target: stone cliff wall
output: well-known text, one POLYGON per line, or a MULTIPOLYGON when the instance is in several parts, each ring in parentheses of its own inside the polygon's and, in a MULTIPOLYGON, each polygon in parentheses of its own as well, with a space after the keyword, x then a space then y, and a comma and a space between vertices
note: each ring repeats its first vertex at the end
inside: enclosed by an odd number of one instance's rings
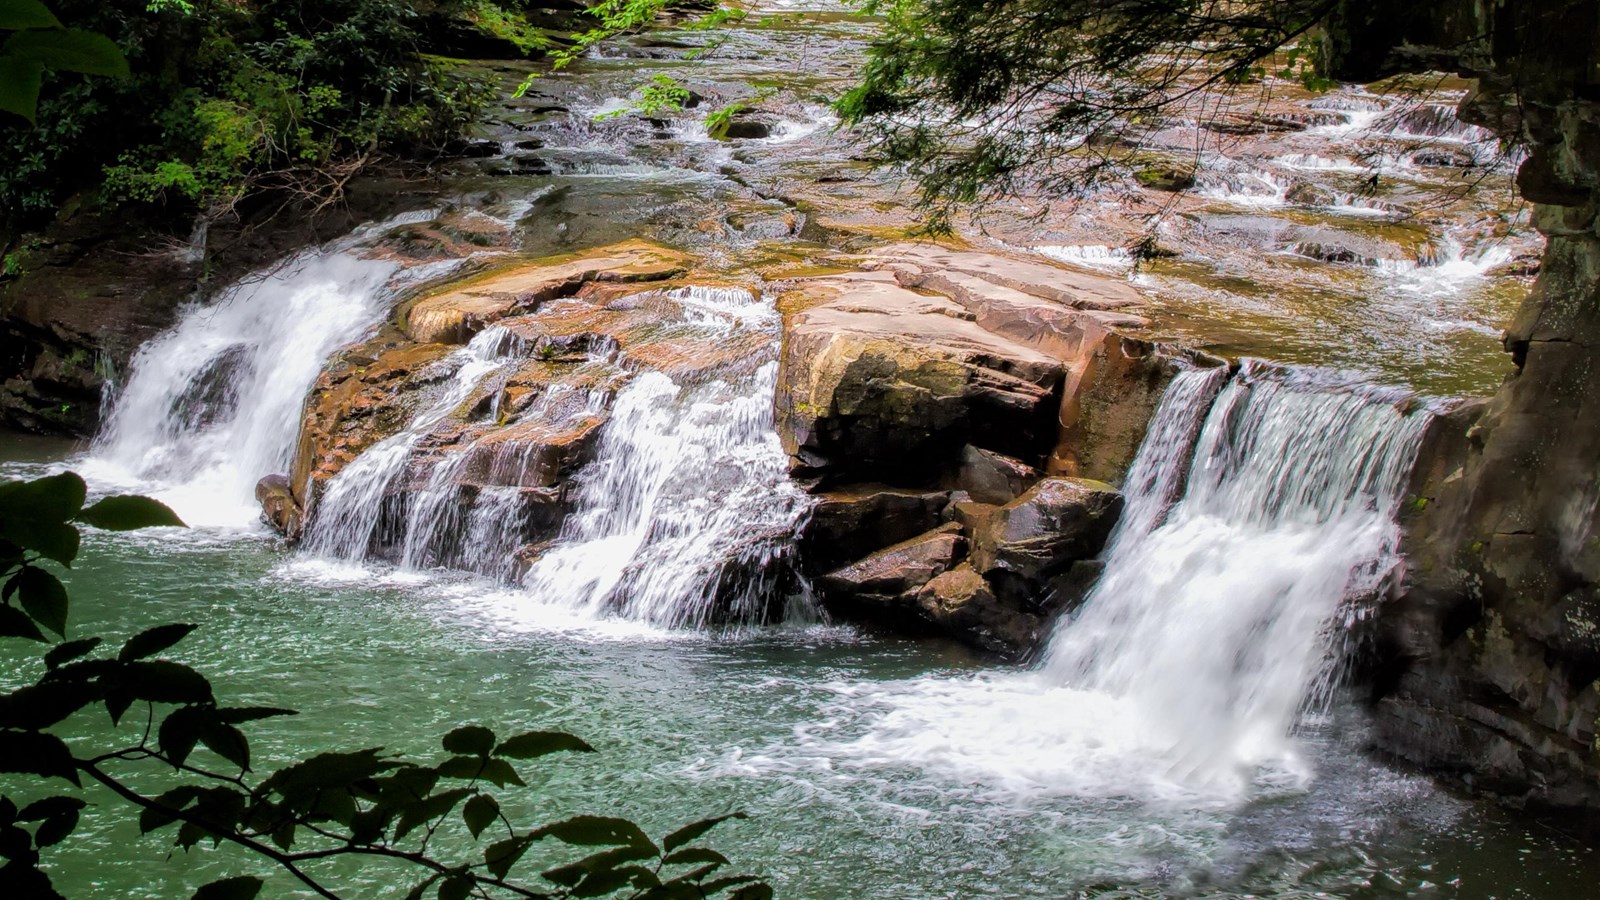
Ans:
POLYGON ((1379 746, 1419 764, 1535 807, 1600 810, 1600 680, 1600 375, 1600 3, 1544 0, 1433 4, 1386 29, 1376 28, 1393 6, 1350 0, 1333 20, 1331 45, 1339 74, 1363 77, 1443 65, 1478 79, 1478 87, 1463 104, 1460 115, 1528 148, 1517 179, 1524 198, 1537 204, 1533 223, 1549 240, 1540 277, 1504 337, 1518 370, 1488 402, 1464 405, 1437 422, 1420 459, 1406 523, 1409 567, 1401 595, 1385 609, 1376 689, 1379 746))

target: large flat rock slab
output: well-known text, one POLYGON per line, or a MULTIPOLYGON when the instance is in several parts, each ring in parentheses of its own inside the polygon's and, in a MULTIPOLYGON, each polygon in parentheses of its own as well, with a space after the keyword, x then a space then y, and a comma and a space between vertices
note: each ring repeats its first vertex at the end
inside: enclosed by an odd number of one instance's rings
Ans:
POLYGON ((683 253, 643 241, 628 241, 574 255, 511 263, 412 302, 404 316, 404 330, 415 341, 433 343, 464 343, 480 330, 502 319, 533 310, 548 300, 571 295, 588 282, 639 282, 664 280, 686 272, 690 259, 683 253))
POLYGON ((786 322, 776 407, 780 435, 798 474, 820 474, 853 480, 891 480, 902 484, 921 469, 935 469, 970 442, 1023 458, 1039 458, 1049 450, 1064 367, 1059 359, 980 327, 965 308, 947 298, 918 293, 898 284, 890 272, 826 276, 806 282, 809 303, 786 322))

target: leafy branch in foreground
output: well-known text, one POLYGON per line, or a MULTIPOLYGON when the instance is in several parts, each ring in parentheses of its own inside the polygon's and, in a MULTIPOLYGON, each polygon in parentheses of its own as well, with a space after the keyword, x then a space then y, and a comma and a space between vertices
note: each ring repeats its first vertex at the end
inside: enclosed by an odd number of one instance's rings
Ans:
POLYGON ((12 113, 31 122, 35 120, 44 71, 52 70, 125 78, 129 73, 128 63, 116 44, 103 35, 86 30, 65 28, 52 12, 37 0, 0 0, 0 32, 9 32, 0 44, 0 111, 12 113))
MULTIPOLYGON (((1161 116, 1214 114, 1215 92, 1261 80, 1264 60, 1297 42, 1311 48, 1313 31, 1339 4, 1332 0, 866 0, 866 11, 884 16, 885 25, 873 44, 861 82, 841 98, 836 107, 845 123, 863 126, 879 159, 900 167, 918 184, 933 230, 947 230, 951 216, 968 204, 1023 194, 1081 196, 1124 174, 1136 160, 1145 135, 1159 127, 1161 116)), ((1302 50, 1287 62, 1291 74, 1308 86, 1317 86, 1315 71, 1306 69, 1302 50)))
MULTIPOLYGON (((243 725, 295 712, 271 707, 225 705, 201 672, 165 656, 197 627, 170 623, 140 632, 113 649, 99 636, 66 640, 69 593, 48 565, 71 566, 79 552, 80 525, 121 530, 183 525, 170 509, 148 498, 115 495, 86 506, 87 488, 77 474, 0 485, 0 637, 51 644, 38 661, 37 680, 0 695, 0 772, 32 796, 42 784, 95 782, 136 811, 142 833, 174 829, 174 845, 186 850, 203 841, 232 844, 271 862, 321 898, 341 896, 326 874, 326 863, 349 858, 396 867, 393 880, 411 898, 569 898, 618 896, 642 900, 693 900, 722 895, 735 900, 767 900, 773 890, 752 875, 718 876, 728 859, 696 841, 717 825, 742 813, 713 817, 684 826, 656 841, 626 818, 584 815, 537 827, 517 828, 489 787, 525 786, 516 766, 561 752, 594 752, 586 742, 565 732, 531 731, 502 739, 482 725, 458 727, 442 737, 443 759, 432 763, 411 761, 377 747, 317 754, 257 778, 243 725), (517 877, 516 868, 546 838, 588 853, 578 860, 542 870, 536 884, 517 877), (109 737, 67 743, 55 730, 73 716, 102 708, 113 726, 109 737), (438 848, 446 832, 463 832, 475 842, 490 841, 481 854, 449 859, 438 848)), ((14 900, 59 897, 45 865, 45 851, 72 837, 87 802, 75 792, 22 803, 0 794, 0 883, 14 900)), ((250 900, 262 890, 264 879, 246 874, 211 882, 194 893, 195 900, 250 900)))

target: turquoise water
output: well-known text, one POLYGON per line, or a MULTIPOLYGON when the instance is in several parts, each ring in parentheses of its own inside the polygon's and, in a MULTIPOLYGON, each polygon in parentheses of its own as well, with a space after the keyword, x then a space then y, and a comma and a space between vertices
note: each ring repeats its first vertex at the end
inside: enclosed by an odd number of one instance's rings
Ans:
MULTIPOLYGON (((630 816, 655 834, 702 816, 743 808, 753 818, 730 825, 713 841, 742 868, 768 875, 788 898, 1248 897, 1589 897, 1600 867, 1591 850, 1549 829, 1380 764, 1360 752, 1360 715, 1346 709, 1301 737, 1305 778, 1259 774, 1243 796, 1223 798, 1199 792, 1140 793, 1053 750, 1040 722, 1074 715, 1017 673, 1000 671, 947 644, 879 638, 842 627, 811 626, 718 636, 663 632, 626 624, 561 620, 519 606, 517 596, 485 582, 308 564, 262 533, 189 530, 135 535, 91 534, 72 578, 74 634, 121 637, 158 622, 193 621, 205 626, 180 647, 230 701, 297 707, 302 715, 252 726, 254 752, 262 767, 316 751, 377 746, 434 757, 436 736, 458 724, 478 721, 505 733, 531 728, 570 729, 602 751, 528 766, 529 789, 505 792, 512 817, 526 824, 585 811, 630 816), (941 708, 928 735, 905 735, 886 696, 917 697, 941 708)), ((268 870, 230 848, 171 852, 162 836, 141 836, 112 797, 95 795, 80 835, 51 855, 52 875, 68 896, 179 897, 218 874, 268 870)), ((408 882, 380 865, 330 871, 352 897, 399 895, 408 882)), ((4 455, 37 462, 62 456, 60 444, 11 438, 4 455)), ((77 733, 106 735, 103 715, 70 720, 77 733)), ((1129 756, 1128 772, 1143 775, 1166 763, 1129 756)), ((295 896, 291 881, 275 875, 268 896, 295 896)), ((11 463, 8 474, 38 471, 38 465, 11 463)))

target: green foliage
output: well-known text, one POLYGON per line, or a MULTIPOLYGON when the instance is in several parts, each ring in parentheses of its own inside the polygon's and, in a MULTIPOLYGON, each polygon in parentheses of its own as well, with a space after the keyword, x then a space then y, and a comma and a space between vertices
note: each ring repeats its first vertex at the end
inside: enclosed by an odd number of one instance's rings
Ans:
MULTIPOLYGON (((60 19, 77 30, 60 34, 99 33, 105 46, 120 46, 123 78, 51 77, 39 90, 35 128, 18 119, 0 123, 0 138, 14 150, 0 161, 0 214, 13 225, 37 225, 72 195, 91 189, 108 203, 152 204, 182 216, 205 207, 225 207, 252 190, 280 190, 318 202, 333 198, 354 172, 378 158, 430 148, 458 135, 488 96, 488 86, 447 61, 423 54, 426 22, 410 0, 258 0, 245 4, 202 4, 179 0, 52 0, 60 19)), ((489 0, 442 0, 436 15, 483 18, 485 30, 512 28, 511 18, 489 0)), ((113 71, 78 48, 33 38, 22 48, 37 57, 67 60, 76 72, 113 71)))
POLYGON ((647 117, 657 117, 668 114, 682 112, 691 95, 690 91, 674 78, 663 73, 654 75, 638 93, 638 98, 630 106, 597 115, 594 119, 601 121, 626 115, 635 114, 647 117))
POLYGON ((525 18, 488 0, 472 0, 468 4, 465 17, 486 33, 510 43, 525 55, 532 56, 550 51, 555 45, 549 36, 529 23, 525 18))
POLYGON ((737 99, 708 114, 704 121, 708 136, 716 140, 723 140, 734 116, 748 108, 769 98, 776 93, 776 89, 768 87, 761 90, 753 97, 737 99))
MULTIPOLYGON (((764 900, 772 889, 754 876, 716 876, 730 862, 711 848, 690 845, 736 813, 691 823, 654 840, 628 819, 583 815, 532 828, 517 828, 488 786, 524 785, 517 764, 555 754, 595 751, 579 738, 560 732, 533 731, 501 738, 487 727, 466 724, 443 735, 439 762, 412 761, 377 747, 314 755, 257 778, 245 724, 296 713, 288 709, 224 704, 203 673, 167 657, 197 626, 177 623, 148 628, 116 646, 98 637, 53 641, 46 632, 66 638, 69 595, 49 565, 70 567, 79 549, 79 525, 116 530, 183 526, 170 509, 148 498, 115 495, 86 506, 87 488, 80 477, 69 473, 0 485, 0 637, 45 643, 34 682, 0 695, 0 774, 31 788, 60 781, 76 789, 95 782, 135 811, 141 833, 169 832, 175 847, 186 851, 203 841, 232 844, 268 860, 320 897, 341 896, 318 869, 342 857, 408 865, 416 879, 407 896, 567 898, 618 896, 645 900, 727 896, 733 900, 764 900), (582 851, 579 860, 542 870, 536 886, 513 871, 545 840, 582 851), (108 733, 68 744, 54 731, 62 722, 98 710, 110 719, 108 733), (430 843, 441 830, 460 830, 488 846, 455 859, 442 859, 430 843), (151 794, 151 772, 166 772, 171 786, 151 794)), ((58 898, 45 867, 46 851, 72 837, 86 801, 68 792, 22 804, 0 795, 0 879, 9 898, 58 898)), ((264 879, 238 875, 210 882, 192 894, 196 900, 248 900, 263 891, 264 879)))
POLYGON ((0 112, 9 113, 34 122, 45 71, 74 72, 102 76, 125 77, 130 73, 127 61, 116 45, 103 35, 89 31, 65 28, 40 0, 0 0, 0 69, 0 112))
POLYGON ((1221 5, 1175 0, 867 0, 866 10, 885 18, 860 82, 835 104, 845 123, 864 127, 880 160, 900 167, 918 182, 932 231, 945 230, 954 211, 969 204, 1019 194, 1082 196, 1111 177, 1123 177, 1148 119, 1155 114, 1207 115, 1203 100, 1209 90, 1261 80, 1266 59, 1302 39, 1334 9, 1338 0, 1245 0, 1221 5))

